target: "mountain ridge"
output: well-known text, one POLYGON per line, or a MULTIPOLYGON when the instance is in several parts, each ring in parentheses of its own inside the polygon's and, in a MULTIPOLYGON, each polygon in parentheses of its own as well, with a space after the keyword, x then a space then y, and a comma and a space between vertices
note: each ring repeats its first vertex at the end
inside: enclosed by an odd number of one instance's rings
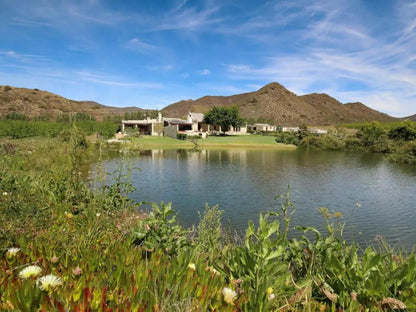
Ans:
POLYGON ((276 81, 268 84, 256 91, 228 96, 205 96, 195 100, 185 102, 181 101, 174 103, 162 109, 163 114, 169 117, 173 115, 180 116, 186 115, 188 111, 204 113, 214 106, 225 106, 234 105, 238 106, 243 117, 255 120, 267 120, 275 124, 286 126, 296 126, 301 124, 314 125, 330 125, 344 123, 378 121, 393 121, 399 119, 377 111, 366 106, 360 102, 343 104, 334 98, 324 93, 313 93, 299 96, 287 89, 276 81))
MULTIPOLYGON (((395 121, 407 119, 416 121, 416 114, 405 118, 396 118, 370 108, 359 102, 343 104, 336 99, 325 93, 312 93, 299 96, 275 81, 255 91, 227 96, 204 96, 195 100, 191 99, 178 101, 163 108, 162 112, 165 117, 186 117, 189 111, 203 113, 215 106, 228 106, 235 105, 239 107, 242 116, 252 121, 263 121, 283 126, 297 126, 303 124, 314 126, 319 125, 331 125, 343 123, 379 121, 395 121)), ((14 112, 24 114, 30 118, 44 116, 53 119, 62 114, 86 113, 100 120, 110 115, 118 115, 123 117, 125 113, 146 111, 138 107, 125 107, 125 108, 106 106, 94 101, 79 101, 71 100, 49 92, 36 89, 21 88, 6 86, 0 86, 0 118, 14 112)))

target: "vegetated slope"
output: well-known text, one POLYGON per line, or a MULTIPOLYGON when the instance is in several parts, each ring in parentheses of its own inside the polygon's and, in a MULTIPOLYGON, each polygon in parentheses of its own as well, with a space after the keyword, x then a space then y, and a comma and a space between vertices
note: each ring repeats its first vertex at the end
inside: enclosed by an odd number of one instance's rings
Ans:
POLYGON ((414 115, 413 115, 406 117, 400 119, 402 120, 408 120, 415 121, 416 123, 416 114, 414 115))
POLYGON ((58 115, 65 114, 85 113, 95 117, 99 120, 106 116, 113 115, 118 115, 122 116, 126 112, 142 111, 137 107, 122 108, 110 107, 91 101, 78 101, 70 100, 55 94, 49 92, 36 89, 17 88, 8 86, 0 86, 0 118, 14 112, 25 115, 30 118, 41 117, 46 117, 54 120, 58 115))
POLYGON ((220 106, 237 105, 240 109, 243 117, 258 120, 265 120, 274 123, 278 125, 297 126, 301 124, 314 125, 327 125, 351 122, 384 121, 392 121, 398 119, 385 114, 381 113, 368 107, 361 103, 355 103, 343 104, 326 94, 318 94, 316 93, 300 96, 288 90, 278 83, 274 82, 267 85, 255 92, 229 96, 206 96, 196 100, 181 101, 170 105, 166 107, 162 110, 165 116, 184 116, 190 111, 203 113, 207 111, 215 105, 220 106))

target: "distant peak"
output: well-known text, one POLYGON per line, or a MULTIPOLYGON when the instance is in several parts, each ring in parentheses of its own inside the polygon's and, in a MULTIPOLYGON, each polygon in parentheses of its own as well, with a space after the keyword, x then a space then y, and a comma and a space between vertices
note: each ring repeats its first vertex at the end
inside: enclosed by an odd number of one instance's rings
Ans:
POLYGON ((274 89, 281 88, 285 89, 282 85, 276 82, 272 82, 268 84, 261 88, 262 89, 274 89))

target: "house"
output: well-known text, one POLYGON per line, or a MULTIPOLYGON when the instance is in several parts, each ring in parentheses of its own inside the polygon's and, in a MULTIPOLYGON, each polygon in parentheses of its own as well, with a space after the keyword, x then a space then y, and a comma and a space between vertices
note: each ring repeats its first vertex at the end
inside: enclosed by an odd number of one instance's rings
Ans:
POLYGON ((310 133, 317 134, 327 134, 328 132, 328 130, 321 129, 315 128, 311 128, 309 129, 308 129, 310 133))
POLYGON ((281 131, 284 132, 298 132, 300 128, 298 127, 282 127, 281 131))
POLYGON ((203 123, 204 114, 200 113, 195 113, 189 112, 187 117, 187 121, 190 122, 192 122, 192 130, 196 132, 207 131, 208 129, 208 125, 204 124, 203 123))
MULTIPOLYGON (((148 118, 143 120, 121 120, 121 132, 125 134, 126 128, 131 128, 136 129, 140 134, 147 135, 163 135, 176 138, 178 133, 183 133, 189 135, 199 135, 205 138, 208 133, 210 134, 218 132, 221 132, 221 127, 217 125, 210 125, 203 123, 204 115, 205 114, 189 112, 186 119, 162 117, 162 115, 159 111, 157 119, 152 119, 148 118)), ((247 134, 247 125, 235 128, 231 127, 226 131, 231 134, 247 134)))
POLYGON ((269 124, 258 123, 254 123, 256 124, 251 125, 251 129, 254 131, 258 131, 271 132, 276 131, 276 126, 273 126, 269 124))
POLYGON ((159 111, 157 119, 152 119, 149 117, 145 118, 147 119, 139 120, 122 120, 121 123, 121 132, 125 134, 126 128, 132 128, 138 131, 140 134, 145 135, 155 135, 153 136, 163 135, 163 120, 162 115, 159 111))

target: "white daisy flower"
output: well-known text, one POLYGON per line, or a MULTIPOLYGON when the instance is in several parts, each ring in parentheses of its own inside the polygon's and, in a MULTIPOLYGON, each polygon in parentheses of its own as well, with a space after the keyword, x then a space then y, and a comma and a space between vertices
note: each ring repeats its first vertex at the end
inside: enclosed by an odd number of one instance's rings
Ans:
POLYGON ((28 279, 33 277, 37 277, 41 274, 42 270, 39 266, 33 265, 32 266, 28 266, 23 269, 19 274, 19 277, 23 279, 28 279))
POLYGON ((224 297, 224 301, 229 304, 235 304, 233 303, 237 295, 237 293, 230 288, 225 287, 224 289, 223 287, 222 293, 224 297))
POLYGON ((38 279, 36 283, 37 285, 41 290, 50 292, 52 291, 59 286, 61 286, 63 282, 62 283, 62 279, 56 276, 51 274, 52 275, 47 275, 42 277, 38 279))

